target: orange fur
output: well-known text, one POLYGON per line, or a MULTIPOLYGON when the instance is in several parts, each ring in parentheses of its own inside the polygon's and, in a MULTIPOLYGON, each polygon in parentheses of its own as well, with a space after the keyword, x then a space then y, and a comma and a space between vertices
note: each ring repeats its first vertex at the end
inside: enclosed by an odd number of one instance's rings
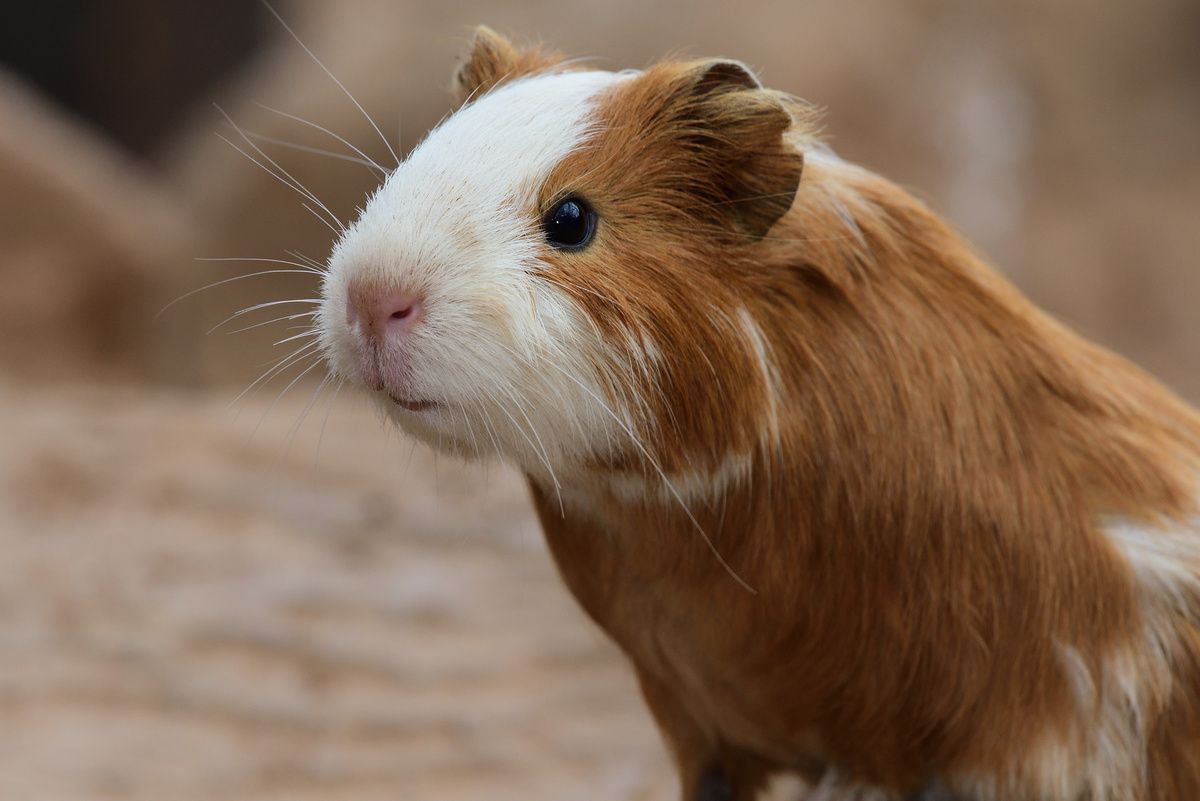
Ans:
POLYGON ((1032 306, 930 210, 888 181, 838 160, 817 141, 808 107, 762 86, 746 67, 729 60, 665 62, 633 75, 537 75, 579 69, 555 54, 518 48, 482 28, 455 84, 471 106, 399 167, 336 249, 325 286, 323 346, 334 368, 371 391, 393 419, 442 448, 505 454, 525 467, 549 546, 569 589, 630 657, 682 775, 685 801, 722 782, 748 801, 786 771, 818 787, 819 798, 899 801, 928 788, 967 801, 1193 801, 1200 798, 1200 416, 1129 363, 1079 338, 1032 306), (548 235, 544 220, 569 196, 595 214, 594 238, 566 242, 548 235), (384 302, 419 277, 421 315, 398 318, 384 302), (366 330, 348 319, 375 303, 379 320, 410 320, 366 330))
MULTIPOLYGON (((534 483, 533 493, 552 552, 572 593, 629 655, 683 773, 686 798, 704 770, 720 762, 743 799, 774 770, 795 770, 815 781, 832 768, 898 799, 934 780, 966 797, 1037 798, 1047 783, 1035 751, 1083 749, 1090 721, 1063 665, 1062 648, 1071 648, 1091 676, 1102 677, 1113 654, 1144 649, 1145 613, 1132 571, 1101 530, 1115 516, 1156 527, 1194 516, 1200 418, 1158 384, 1118 357, 1085 342, 1035 309, 926 208, 890 182, 827 158, 800 158, 815 148, 807 113, 788 99, 737 80, 703 88, 709 65, 659 64, 613 92, 592 143, 562 163, 544 189, 545 204, 571 191, 592 201, 603 226, 588 251, 553 255, 545 278, 562 286, 610 341, 627 342, 629 369, 610 387, 613 402, 645 411, 639 432, 647 450, 597 458, 579 489, 589 502, 564 512, 551 492, 534 483), (713 476, 730 460, 744 465, 729 482, 688 501, 691 514, 731 569, 758 592, 752 595, 722 570, 677 499, 655 489, 665 474, 713 476), (769 370, 737 322, 743 309, 763 341, 769 370), (614 477, 646 488, 638 498, 614 489, 614 477), (791 209, 776 223, 777 207, 754 208, 781 197, 791 209), (664 355, 650 359, 638 349, 647 340, 664 355)), ((1151 734, 1142 761, 1151 778, 1129 801, 1200 798, 1200 606, 1170 621, 1178 638, 1164 698, 1143 708, 1151 734)))

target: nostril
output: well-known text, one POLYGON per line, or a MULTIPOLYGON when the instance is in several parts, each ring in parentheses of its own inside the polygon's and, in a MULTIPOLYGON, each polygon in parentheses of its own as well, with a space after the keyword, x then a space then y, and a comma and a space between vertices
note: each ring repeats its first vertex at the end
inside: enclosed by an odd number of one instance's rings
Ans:
POLYGON ((351 285, 346 304, 346 318, 348 326, 358 335, 370 338, 375 338, 407 331, 416 324, 422 313, 423 297, 408 291, 381 291, 368 285, 351 285))
POLYGON ((412 325, 420 310, 420 303, 418 299, 410 295, 405 294, 390 297, 381 310, 385 326, 397 328, 406 328, 412 325))

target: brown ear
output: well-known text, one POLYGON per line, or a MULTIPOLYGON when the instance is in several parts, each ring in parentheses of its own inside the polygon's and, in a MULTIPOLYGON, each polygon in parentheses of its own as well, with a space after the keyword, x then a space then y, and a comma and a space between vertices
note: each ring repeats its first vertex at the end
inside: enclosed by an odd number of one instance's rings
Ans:
POLYGON ((751 69, 741 62, 728 59, 715 59, 698 62, 696 66, 700 75, 694 84, 698 90, 703 91, 725 88, 762 89, 762 85, 751 69))
POLYGON ((481 25, 475 28, 469 54, 455 72, 453 83, 454 89, 460 103, 465 102, 503 82, 512 78, 545 70, 563 61, 562 55, 538 46, 520 48, 490 28, 481 25))
POLYGON ((684 113, 693 119, 691 143, 708 173, 707 190, 715 203, 726 205, 736 227, 748 236, 760 239, 791 206, 803 169, 803 155, 785 142, 784 135, 793 125, 798 108, 782 94, 763 89, 756 76, 744 64, 729 60, 706 60, 685 65, 689 74, 681 88, 684 113))

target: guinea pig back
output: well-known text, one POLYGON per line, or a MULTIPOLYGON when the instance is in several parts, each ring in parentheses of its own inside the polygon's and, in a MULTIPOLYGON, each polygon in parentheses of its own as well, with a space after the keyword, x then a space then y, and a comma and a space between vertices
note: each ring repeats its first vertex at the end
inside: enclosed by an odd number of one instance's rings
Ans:
POLYGON ((1200 800, 1200 548, 1196 502, 1200 417, 1136 367, 1076 336, 1031 305, 928 208, 888 181, 840 160, 818 140, 811 109, 763 86, 745 65, 722 59, 664 62, 639 72, 596 72, 481 29, 455 81, 464 103, 393 171, 333 250, 318 323, 330 369, 368 394, 402 429, 442 450, 471 457, 498 455, 524 470, 557 567, 581 605, 630 657, 692 801, 759 798, 788 775, 797 798, 1129 801, 1200 800))

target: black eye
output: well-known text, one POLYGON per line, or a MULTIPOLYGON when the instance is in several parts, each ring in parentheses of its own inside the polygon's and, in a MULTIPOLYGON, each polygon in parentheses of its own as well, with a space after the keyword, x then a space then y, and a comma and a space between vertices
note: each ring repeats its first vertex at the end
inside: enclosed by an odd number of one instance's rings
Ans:
POLYGON ((544 231, 549 244, 561 249, 578 249, 587 245, 593 236, 595 225, 595 214, 582 198, 568 197, 555 205, 546 216, 543 222, 544 231))

